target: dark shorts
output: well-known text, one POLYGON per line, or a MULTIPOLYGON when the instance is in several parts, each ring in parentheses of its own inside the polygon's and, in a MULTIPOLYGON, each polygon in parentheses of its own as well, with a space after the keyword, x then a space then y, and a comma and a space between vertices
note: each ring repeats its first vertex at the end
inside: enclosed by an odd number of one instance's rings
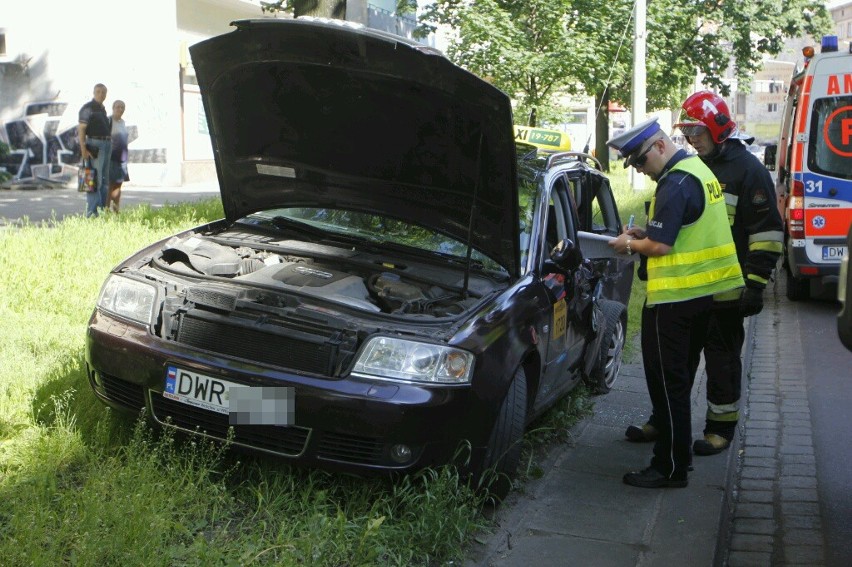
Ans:
POLYGON ((110 184, 121 183, 130 181, 127 169, 127 165, 128 164, 114 161, 110 161, 109 176, 109 180, 110 184))

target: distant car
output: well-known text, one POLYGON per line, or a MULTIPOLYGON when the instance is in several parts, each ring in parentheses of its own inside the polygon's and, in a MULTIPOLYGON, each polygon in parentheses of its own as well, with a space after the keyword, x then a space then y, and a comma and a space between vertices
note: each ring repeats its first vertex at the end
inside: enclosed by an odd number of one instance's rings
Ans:
POLYGON ((524 427, 585 378, 603 392, 618 375, 633 270, 630 257, 611 257, 605 243, 621 224, 605 176, 573 154, 550 158, 515 152, 510 99, 499 90, 458 67, 432 49, 395 36, 342 23, 297 19, 239 21, 234 32, 196 44, 190 49, 208 119, 226 218, 151 245, 119 264, 105 281, 87 329, 86 359, 90 383, 98 397, 111 406, 135 412, 143 407, 158 423, 311 466, 358 472, 410 470, 450 462, 466 444, 466 468, 477 477, 490 469, 511 475, 518 463, 524 427))

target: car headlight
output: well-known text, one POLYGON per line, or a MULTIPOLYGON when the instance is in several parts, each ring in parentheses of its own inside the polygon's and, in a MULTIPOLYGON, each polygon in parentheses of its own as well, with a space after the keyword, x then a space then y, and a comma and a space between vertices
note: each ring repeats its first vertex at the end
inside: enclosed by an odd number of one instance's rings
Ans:
POLYGON ((363 376, 414 382, 449 384, 466 384, 471 381, 474 359, 473 353, 450 347, 387 337, 375 337, 370 340, 362 351, 353 369, 354 374, 363 376))
POLYGON ((117 315, 149 326, 152 320, 154 302, 156 297, 156 289, 151 285, 121 276, 111 275, 107 280, 103 287, 97 304, 99 308, 117 315))

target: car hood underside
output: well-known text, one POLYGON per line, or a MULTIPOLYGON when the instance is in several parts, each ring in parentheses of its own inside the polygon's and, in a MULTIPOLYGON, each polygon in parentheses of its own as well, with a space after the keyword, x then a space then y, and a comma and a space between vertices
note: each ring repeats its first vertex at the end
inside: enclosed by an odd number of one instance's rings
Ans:
POLYGON ((384 214, 427 227, 470 244, 502 264, 513 275, 519 271, 517 186, 511 108, 507 95, 454 64, 432 49, 386 33, 317 21, 272 19, 235 22, 236 31, 196 44, 190 49, 207 114, 226 217, 231 221, 259 210, 288 206, 338 207, 384 214))

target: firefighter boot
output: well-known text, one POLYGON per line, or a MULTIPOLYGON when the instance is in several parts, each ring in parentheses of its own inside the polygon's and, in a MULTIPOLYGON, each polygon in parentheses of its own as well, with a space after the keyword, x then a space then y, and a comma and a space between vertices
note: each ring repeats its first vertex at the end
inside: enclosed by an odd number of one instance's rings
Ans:
POLYGON ((693 448, 694 454, 704 456, 715 455, 727 449, 730 445, 731 441, 721 435, 714 433, 705 433, 704 438, 694 441, 693 448))
POLYGON ((659 436, 659 432, 656 427, 647 422, 641 426, 630 425, 625 432, 625 435, 630 442, 651 442, 656 440, 659 436))

